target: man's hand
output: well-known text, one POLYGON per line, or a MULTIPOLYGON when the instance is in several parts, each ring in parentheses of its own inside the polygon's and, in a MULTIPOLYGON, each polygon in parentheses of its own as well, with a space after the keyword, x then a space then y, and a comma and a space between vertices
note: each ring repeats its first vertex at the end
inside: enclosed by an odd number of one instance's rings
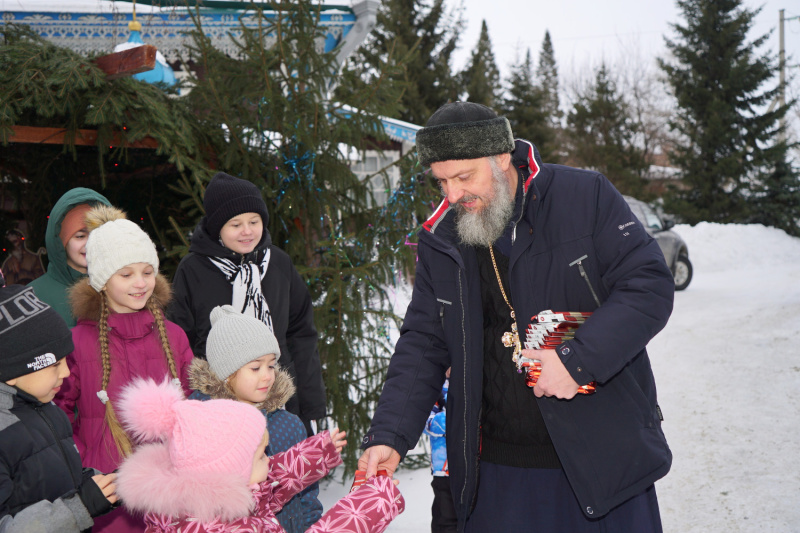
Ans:
POLYGON ((541 374, 534 388, 534 394, 538 397, 546 396, 549 397, 554 396, 560 399, 572 399, 577 393, 579 385, 572 377, 563 364, 555 350, 522 350, 522 356, 532 359, 537 359, 541 361, 541 374))
POLYGON ((398 452, 386 445, 376 445, 365 450, 358 462, 358 469, 366 471, 366 479, 376 475, 379 469, 385 469, 392 477, 399 464, 401 458, 398 452))

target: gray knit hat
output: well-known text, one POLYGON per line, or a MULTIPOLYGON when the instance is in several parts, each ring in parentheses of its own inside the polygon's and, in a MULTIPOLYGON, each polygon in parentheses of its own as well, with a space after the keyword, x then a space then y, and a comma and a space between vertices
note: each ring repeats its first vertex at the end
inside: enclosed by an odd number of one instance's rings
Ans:
POLYGON ((255 317, 243 315, 230 305, 215 307, 210 314, 211 328, 207 339, 206 350, 206 357, 211 369, 219 379, 224 380, 248 363, 267 354, 275 354, 278 360, 280 356, 280 349, 278 341, 267 325, 255 317))
POLYGON ((452 160, 475 159, 513 152, 515 145, 510 123, 505 117, 498 117, 495 111, 483 105, 470 102, 453 102, 441 106, 430 118, 425 127, 416 133, 416 144, 420 163, 426 167, 435 162, 452 160))

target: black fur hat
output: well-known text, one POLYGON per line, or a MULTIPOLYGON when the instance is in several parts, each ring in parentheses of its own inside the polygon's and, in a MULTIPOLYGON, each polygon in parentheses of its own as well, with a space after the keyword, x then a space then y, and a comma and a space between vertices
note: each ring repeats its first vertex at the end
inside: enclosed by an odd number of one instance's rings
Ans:
POLYGON ((426 167, 435 162, 451 160, 474 159, 513 152, 514 148, 514 139, 509 121, 504 117, 498 117, 495 111, 483 105, 469 102, 454 102, 443 105, 429 119, 425 127, 417 132, 416 143, 420 163, 426 167))

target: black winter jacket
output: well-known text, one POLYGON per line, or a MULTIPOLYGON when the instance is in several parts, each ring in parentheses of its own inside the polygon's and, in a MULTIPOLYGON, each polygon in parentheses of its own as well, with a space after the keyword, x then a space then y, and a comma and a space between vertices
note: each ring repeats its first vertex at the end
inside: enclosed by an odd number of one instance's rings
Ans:
POLYGON ((173 282, 173 298, 166 314, 186 332, 195 356, 205 358, 205 348, 210 326, 210 312, 215 306, 231 304, 233 287, 208 257, 228 258, 238 263, 243 261, 260 262, 269 247, 271 255, 267 272, 262 281, 262 291, 267 301, 272 317, 274 332, 281 349, 280 365, 292 376, 298 391, 286 405, 287 410, 297 415, 305 422, 322 418, 326 415, 326 399, 317 344, 318 337, 313 320, 313 308, 309 291, 287 254, 271 244, 270 234, 265 229, 261 241, 254 251, 244 256, 231 251, 212 239, 200 223, 193 233, 189 254, 183 258, 177 269, 173 282))
POLYGON ((66 415, 52 403, 43 404, 32 396, 16 388, 0 382, 0 531, 53 532, 91 531, 93 520, 76 492, 85 478, 97 473, 92 469, 83 469, 79 454, 72 438, 72 427, 66 415))
MULTIPOLYGON (((615 188, 600 173, 553 165, 543 165, 534 146, 519 139, 512 157, 524 178, 522 216, 515 222, 509 268, 510 295, 521 334, 532 316, 543 310, 594 312, 572 339, 556 349, 566 367, 578 384, 598 381, 598 392, 567 401, 544 397, 537 401, 565 472, 586 516, 596 518, 642 491, 669 472, 672 457, 661 428, 654 380, 645 346, 666 323, 673 307, 674 283, 658 245, 646 232, 615 188), (598 308, 587 280, 603 304, 598 308), (575 261, 581 258, 586 280, 575 261)), ((454 223, 455 213, 445 200, 419 232, 418 258, 414 289, 376 413, 361 447, 388 444, 403 456, 417 442, 428 414, 441 389, 446 369, 452 366, 447 408, 447 446, 452 490, 461 530, 473 506, 479 478, 479 424, 482 395, 483 323, 479 275, 475 249, 459 243, 454 223)))

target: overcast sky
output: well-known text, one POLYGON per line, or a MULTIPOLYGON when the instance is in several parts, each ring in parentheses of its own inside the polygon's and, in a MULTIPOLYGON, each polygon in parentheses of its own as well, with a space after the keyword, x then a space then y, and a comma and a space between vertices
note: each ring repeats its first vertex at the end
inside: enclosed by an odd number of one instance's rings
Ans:
MULTIPOLYGON (((665 54, 664 35, 674 36, 669 23, 683 23, 675 1, 669 0, 562 0, 552 1, 530 0, 464 0, 464 17, 467 22, 454 63, 457 68, 463 67, 478 39, 482 19, 486 20, 499 68, 505 74, 519 49, 523 55, 528 47, 537 62, 545 30, 550 31, 560 73, 567 74, 595 66, 604 60, 613 64, 624 54, 633 54, 643 58, 652 58, 665 54)), ((796 0, 745 0, 744 5, 751 10, 763 6, 749 39, 775 29, 767 45, 777 57, 779 10, 784 9, 786 18, 800 15, 800 3, 796 0)), ((787 55, 794 55, 793 65, 800 62, 800 19, 785 22, 785 44, 787 55)), ((447 0, 447 4, 455 6, 459 0, 447 0)))
MULTIPOLYGON (((674 36, 669 23, 682 23, 676 2, 670 0, 444 0, 451 8, 463 3, 466 26, 461 36, 452 66, 460 70, 466 63, 478 39, 482 19, 486 20, 498 65, 505 78, 512 63, 529 48, 536 64, 545 31, 550 30, 562 83, 582 76, 593 77, 592 71, 602 60, 613 67, 621 62, 652 65, 655 58, 666 54, 663 35, 674 36)), ((777 58, 779 10, 785 9, 785 18, 800 17, 800 2, 796 0, 744 0, 744 5, 751 9, 763 7, 749 36, 750 40, 774 30, 762 52, 772 51, 777 58)), ((41 9, 80 10, 90 6, 95 9, 128 11, 132 8, 130 2, 108 2, 96 0, 0 0, 0 9, 41 9)), ((790 76, 797 78, 790 83, 789 96, 800 97, 800 18, 785 22, 785 45, 790 76)), ((361 0, 323 0, 327 4, 351 5, 361 0)), ((145 11, 153 8, 140 4, 140 10, 145 11)))

